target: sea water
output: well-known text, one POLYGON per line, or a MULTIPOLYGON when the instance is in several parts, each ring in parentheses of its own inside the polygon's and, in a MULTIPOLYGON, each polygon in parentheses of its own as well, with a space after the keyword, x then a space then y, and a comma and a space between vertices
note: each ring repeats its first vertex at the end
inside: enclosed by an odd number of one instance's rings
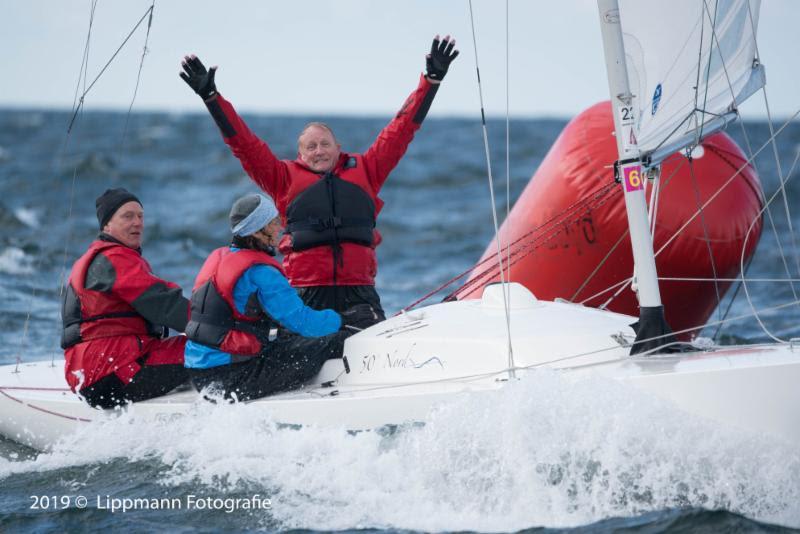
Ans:
MULTIPOLYGON (((253 406, 197 404, 185 418, 147 418, 132 409, 86 427, 43 454, 0 439, 0 531, 43 531, 126 529, 132 531, 354 530, 503 531, 542 527, 594 530, 761 529, 773 524, 800 528, 800 447, 727 429, 692 417, 614 381, 569 378, 543 369, 498 392, 458 398, 434 411, 426 423, 361 432, 280 426, 253 406)), ((60 280, 97 231, 93 199, 107 187, 126 186, 141 198, 146 210, 145 256, 157 274, 188 288, 208 251, 227 241, 227 212, 234 198, 255 190, 206 115, 133 114, 124 137, 125 113, 85 113, 74 134, 65 140, 66 112, 0 111, 0 229, 0 364, 58 358, 60 280)), ((475 120, 429 119, 381 193, 386 205, 378 222, 385 241, 379 248, 378 289, 390 314, 473 264, 493 235, 480 128, 475 120)), ((514 201, 566 121, 529 120, 512 122, 510 191, 514 201)), ((295 156, 293 135, 309 118, 248 116, 247 121, 285 159, 295 156)), ((350 151, 364 151, 388 118, 324 118, 350 151)), ((776 277, 776 237, 766 229, 750 277, 776 277)), ((769 327, 781 336, 797 336, 797 309, 764 314, 769 327)), ((496 181, 504 180, 504 123, 489 122, 496 181)), ((792 288, 765 285, 753 295, 755 307, 763 308, 786 302, 792 288)), ((800 139, 800 127, 793 125, 779 140, 782 169, 789 170, 800 139)), ((727 326, 725 336, 747 343, 767 338, 753 321, 727 326)), ((777 165, 767 153, 757 163, 768 196, 778 185, 777 165)), ((767 123, 748 123, 745 129, 755 147, 766 140, 767 123)), ((791 253, 792 241, 785 218, 777 224, 784 249, 791 253)), ((730 315, 746 314, 750 306, 739 296, 730 315)), ((496 188, 501 219, 505 211, 504 182, 496 188)), ((800 188, 790 179, 787 191, 793 208, 800 188)), ((743 143, 741 130, 730 130, 743 143)))

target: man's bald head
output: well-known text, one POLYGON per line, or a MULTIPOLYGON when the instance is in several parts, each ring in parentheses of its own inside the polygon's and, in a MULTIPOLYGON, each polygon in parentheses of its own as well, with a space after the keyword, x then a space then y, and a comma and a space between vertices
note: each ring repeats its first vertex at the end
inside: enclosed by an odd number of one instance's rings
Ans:
POLYGON ((298 151, 300 159, 312 170, 316 172, 327 172, 333 170, 339 158, 340 152, 340 146, 337 142, 332 130, 329 126, 321 122, 311 122, 306 125, 301 132, 298 138, 298 151))

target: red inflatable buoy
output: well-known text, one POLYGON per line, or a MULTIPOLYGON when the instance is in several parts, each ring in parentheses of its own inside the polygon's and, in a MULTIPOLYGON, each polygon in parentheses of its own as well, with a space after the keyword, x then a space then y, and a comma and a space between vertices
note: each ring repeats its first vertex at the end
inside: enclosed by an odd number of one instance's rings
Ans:
MULTIPOLYGON (((633 264, 622 187, 614 183, 612 164, 618 158, 610 102, 602 102, 581 113, 566 126, 521 195, 499 232, 502 246, 511 243, 510 280, 524 284, 540 299, 551 300, 559 298, 638 316, 638 302, 629 285, 616 295, 620 282, 632 276, 633 264)), ((762 188, 757 175, 738 146, 724 132, 708 137, 689 159, 676 153, 662 163, 654 242, 656 261, 667 321, 676 332, 705 324, 731 283, 724 281, 670 281, 663 278, 729 279, 738 277, 743 245, 746 264, 753 253, 761 233, 762 188), (700 214, 687 222, 713 195, 717 195, 700 214), (756 218, 755 225, 745 245, 746 231, 756 218)), ((497 245, 493 239, 465 285, 456 292, 457 298, 479 298, 485 285, 499 280, 496 257, 497 245)), ((684 340, 698 334, 697 330, 680 335, 684 340)), ((653 187, 646 192, 649 200, 653 187)))

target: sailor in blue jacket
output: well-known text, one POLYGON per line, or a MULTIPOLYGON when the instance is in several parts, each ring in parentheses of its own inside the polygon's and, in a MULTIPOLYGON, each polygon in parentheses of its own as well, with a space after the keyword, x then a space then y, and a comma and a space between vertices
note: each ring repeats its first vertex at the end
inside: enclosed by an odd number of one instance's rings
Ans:
MULTIPOLYGON (((274 249, 283 230, 275 204, 263 195, 253 194, 241 198, 234 203, 229 216, 233 238, 231 245, 213 251, 198 274, 192 293, 190 319, 185 331, 189 339, 185 349, 185 363, 198 390, 211 386, 227 398, 250 400, 299 386, 316 374, 327 359, 342 357, 344 339, 353 332, 346 329, 341 332, 342 316, 331 309, 317 310, 305 306, 284 275, 281 264, 274 258, 274 249), (274 335, 280 325, 282 334, 274 335)), ((348 325, 356 326, 372 318, 374 311, 366 305, 345 312, 348 325)))

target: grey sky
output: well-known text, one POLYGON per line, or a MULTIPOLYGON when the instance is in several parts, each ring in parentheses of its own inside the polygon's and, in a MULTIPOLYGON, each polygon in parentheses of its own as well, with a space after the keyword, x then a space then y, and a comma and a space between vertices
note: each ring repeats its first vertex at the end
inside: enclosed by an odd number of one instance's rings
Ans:
MULTIPOLYGON (((455 35, 462 54, 453 66, 434 105, 432 115, 475 116, 479 110, 468 0, 407 0, 399 1, 355 0, 285 2, 245 0, 220 1, 158 0, 135 110, 201 111, 201 103, 178 77, 181 55, 194 52, 208 65, 218 65, 217 86, 240 110, 277 113, 392 114, 415 84, 434 33, 455 35)), ((510 107, 512 115, 569 117, 598 101, 608 98, 595 0, 563 0, 557 2, 510 0, 510 107)), ((0 106, 71 107, 89 21, 91 0, 0 0, 3 14, 0 43, 3 78, 0 106)), ((767 71, 767 92, 773 116, 786 117, 800 109, 798 62, 800 55, 800 0, 763 0, 759 30, 759 49, 767 71)), ((506 99, 505 2, 498 0, 473 0, 479 57, 487 113, 504 116, 506 99)), ((88 79, 93 78, 151 3, 147 0, 98 0, 92 32, 88 79)), ((128 108, 133 91, 145 34, 144 24, 86 98, 86 109, 128 108)), ((757 95, 742 108, 744 117, 763 117, 763 96, 757 95)))

